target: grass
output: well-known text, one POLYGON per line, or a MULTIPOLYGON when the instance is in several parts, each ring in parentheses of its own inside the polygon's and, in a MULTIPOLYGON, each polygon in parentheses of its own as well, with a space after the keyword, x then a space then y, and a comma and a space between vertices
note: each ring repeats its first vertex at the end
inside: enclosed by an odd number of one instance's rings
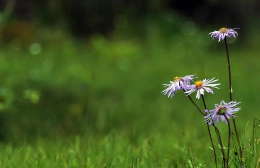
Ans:
MULTIPOLYGON (((149 139, 142 137, 138 138, 138 142, 134 144, 130 142, 123 136, 118 135, 114 133, 112 133, 106 136, 97 138, 98 137, 83 138, 78 137, 69 139, 50 141, 45 141, 39 140, 29 145, 24 143, 22 147, 15 147, 12 145, 1 145, 2 156, 0 165, 4 167, 106 167, 173 167, 185 165, 191 165, 191 161, 188 155, 188 151, 185 147, 178 149, 179 153, 174 153, 172 149, 180 148, 170 143, 173 137, 165 137, 168 141, 163 146, 162 142, 165 142, 165 138, 157 136, 149 139), (181 159, 183 154, 185 159, 181 159), (168 149, 165 145, 168 145, 168 149), (157 142, 159 142, 159 146, 157 142)), ((194 163, 201 166, 206 165, 203 161, 193 157, 194 163)), ((213 164, 207 163, 208 166, 213 164)))
MULTIPOLYGON (((65 37, 50 40, 46 39, 41 45, 42 49, 40 53, 35 55, 19 47, 10 47, 0 50, 1 100, 3 128, 1 132, 3 141, 0 146, 0 167, 7 167, 104 167, 108 168, 117 167, 145 168, 158 167, 214 167, 214 161, 206 126, 199 113, 182 92, 177 92, 173 99, 169 99, 161 94, 163 88, 162 84, 167 83, 176 76, 183 76, 187 74, 196 74, 200 79, 215 77, 219 79, 222 85, 220 90, 214 89, 214 95, 207 94, 205 98, 208 108, 214 108, 214 104, 229 98, 226 58, 224 44, 210 39, 206 32, 200 31, 196 25, 188 29, 183 30, 187 22, 178 21, 181 25, 174 32, 169 33, 169 27, 176 27, 175 22, 170 22, 168 17, 166 22, 155 23, 148 19, 142 37, 132 36, 131 32, 122 35, 125 29, 116 30, 109 40, 100 35, 93 36, 88 42, 80 43, 65 37)), ((259 118, 258 110, 260 106, 258 102, 258 84, 260 80, 254 73, 260 71, 258 52, 260 48, 255 45, 260 43, 255 36, 252 44, 245 37, 242 42, 238 36, 238 42, 229 45, 233 82, 233 99, 242 102, 240 111, 236 120, 240 137, 244 146, 247 167, 257 164, 259 148, 258 142, 259 136, 256 126, 255 141, 256 147, 253 152, 250 145, 253 129, 252 125, 255 116, 259 118), (256 155, 252 161, 252 154, 256 155)), ((227 143, 227 125, 222 122, 219 126, 225 147, 227 143)), ((231 151, 231 167, 237 167, 235 151, 231 151)), ((220 151, 217 142, 216 136, 213 131, 213 138, 216 145, 219 163, 221 165, 220 151)), ((191 95, 202 109, 203 105, 201 100, 195 100, 195 95, 191 95)), ((230 144, 235 145, 234 137, 230 144)))

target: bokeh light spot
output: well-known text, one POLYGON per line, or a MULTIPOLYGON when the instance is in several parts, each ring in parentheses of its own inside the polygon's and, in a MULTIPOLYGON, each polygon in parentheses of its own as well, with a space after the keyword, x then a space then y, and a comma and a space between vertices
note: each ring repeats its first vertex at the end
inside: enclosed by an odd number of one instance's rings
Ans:
POLYGON ((39 54, 42 50, 42 48, 40 44, 38 43, 34 43, 32 44, 31 44, 29 48, 29 52, 33 55, 35 55, 39 54))

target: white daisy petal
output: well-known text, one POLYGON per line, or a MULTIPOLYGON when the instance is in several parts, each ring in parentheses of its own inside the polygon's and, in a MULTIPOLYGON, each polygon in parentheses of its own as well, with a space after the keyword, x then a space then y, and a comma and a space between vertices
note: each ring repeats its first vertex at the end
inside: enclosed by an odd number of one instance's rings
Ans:
POLYGON ((213 83, 218 81, 218 79, 213 78, 209 80, 207 79, 205 79, 201 81, 196 81, 194 85, 187 86, 187 90, 189 91, 184 92, 188 95, 189 95, 195 91, 197 90, 196 98, 199 99, 200 97, 200 95, 204 95, 204 90, 206 90, 206 92, 213 94, 213 90, 210 88, 215 88, 220 89, 217 87, 215 87, 221 84, 219 83, 213 83))

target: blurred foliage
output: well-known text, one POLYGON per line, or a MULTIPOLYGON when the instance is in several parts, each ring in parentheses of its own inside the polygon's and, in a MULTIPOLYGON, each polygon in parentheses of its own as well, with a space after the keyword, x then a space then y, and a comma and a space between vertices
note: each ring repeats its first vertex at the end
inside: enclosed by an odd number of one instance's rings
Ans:
MULTIPOLYGON (((89 40, 83 41, 77 40, 61 29, 42 27, 33 30, 29 29, 28 39, 13 33, 15 38, 7 43, 3 40, 0 55, 0 74, 2 78, 1 86, 2 90, 2 116, 4 137, 32 139, 38 136, 48 137, 90 133, 108 133, 112 130, 117 129, 128 132, 135 130, 133 136, 139 132, 149 134, 157 130, 168 130, 176 119, 181 121, 193 119, 193 115, 183 117, 182 113, 176 115, 175 111, 185 111, 194 110, 192 106, 178 106, 172 111, 172 106, 186 102, 185 97, 169 100, 160 93, 163 88, 161 84, 166 83, 177 75, 194 74, 208 78, 214 77, 219 78, 225 83, 226 75, 225 67, 225 55, 222 44, 212 40, 206 31, 187 18, 168 13, 158 18, 148 17, 138 24, 125 16, 119 19, 115 32, 108 38, 100 34, 93 35, 89 40), (143 131, 144 127, 149 127, 151 129, 143 131), (156 125, 156 127, 149 126, 156 125)), ((238 48, 242 42, 234 44, 235 39, 229 39, 233 64, 234 83, 247 74, 238 67, 244 62, 243 54, 249 52, 246 47, 242 50, 238 48)), ((224 89, 216 92, 215 98, 220 96, 228 86, 223 84, 224 89)), ((239 94, 234 84, 234 95, 239 94)), ((252 64, 254 60, 246 59, 252 64)), ((221 99, 214 98, 218 103, 221 99)))
MULTIPOLYGON (((213 41, 208 34, 209 32, 221 28, 200 24, 191 19, 178 14, 167 9, 160 14, 148 14, 138 18, 134 15, 118 14, 113 17, 112 28, 108 28, 102 24, 109 33, 105 33, 101 31, 89 32, 88 36, 77 38, 69 31, 69 21, 52 27, 36 20, 21 20, 11 17, 1 28, 0 63, 0 74, 1 78, 0 89, 0 138, 6 142, 22 144, 22 142, 32 142, 38 139, 66 139, 76 135, 89 138, 91 145, 95 138, 106 137, 103 141, 99 139, 98 143, 102 143, 102 150, 108 152, 99 154, 101 159, 111 151, 117 135, 123 144, 129 144, 115 150, 126 150, 128 158, 139 159, 139 156, 152 158, 157 161, 159 157, 170 156, 174 158, 184 158, 183 147, 185 143, 182 137, 186 136, 194 142, 189 146, 194 153, 195 158, 211 157, 207 154, 211 151, 206 147, 209 143, 204 121, 182 92, 177 93, 173 99, 169 99, 161 94, 163 88, 162 84, 171 81, 176 76, 183 76, 189 74, 196 74, 200 79, 217 77, 222 84, 220 90, 214 90, 214 95, 206 95, 207 106, 212 109, 215 103, 228 99, 228 82, 225 51, 223 42, 213 41), (157 146, 156 151, 146 151, 151 141, 157 146), (132 153, 137 151, 137 156, 132 153)), ((246 126, 253 121, 254 116, 259 116, 256 109, 260 108, 258 101, 259 92, 257 88, 260 81, 254 73, 260 70, 258 55, 260 40, 257 28, 260 23, 256 21, 247 26, 251 31, 238 30, 238 38, 228 38, 230 50, 233 83, 234 99, 241 102, 242 109, 237 118, 237 125, 245 147, 250 149, 248 145, 252 132, 252 128, 246 126)), ((220 130, 224 133, 227 129, 225 124, 219 124, 220 130)), ((199 106, 203 108, 201 100, 196 100, 199 106)), ((228 138, 223 133, 223 139, 228 138)))

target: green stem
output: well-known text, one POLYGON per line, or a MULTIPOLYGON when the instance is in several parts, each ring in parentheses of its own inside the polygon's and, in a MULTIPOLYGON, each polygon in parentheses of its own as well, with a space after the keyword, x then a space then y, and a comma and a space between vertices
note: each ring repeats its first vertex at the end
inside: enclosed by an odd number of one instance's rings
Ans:
MULTIPOLYGON (((221 137, 219 131, 215 125, 213 124, 215 123, 211 124, 214 126, 215 130, 218 137, 219 142, 220 142, 222 154, 223 156, 223 167, 225 168, 225 158, 222 142, 221 137)), ((216 159, 216 155, 214 147, 212 138, 210 132, 209 130, 209 132, 211 141, 214 151, 215 158, 215 162, 217 162, 216 159)), ((201 95, 203 102, 205 110, 207 109, 204 97, 204 95, 201 95)), ((207 124, 208 128, 209 128, 208 122, 207 124)))
POLYGON ((230 142, 231 132, 230 123, 226 115, 224 113, 224 116, 228 124, 229 137, 228 138, 228 146, 227 159, 227 168, 228 168, 229 160, 230 146, 230 142))
MULTIPOLYGON (((209 135, 213 150, 214 154, 215 161, 216 167, 217 168, 217 161, 215 149, 212 138, 209 126, 207 123, 207 127, 209 135)), ((203 117, 207 115, 206 114, 205 112, 203 113, 202 111, 192 99, 189 95, 186 94, 186 95, 192 103, 198 110, 203 116, 203 117)), ((185 94, 185 90, 183 90, 184 92, 185 94)))
MULTIPOLYGON (((229 77, 229 89, 230 101, 232 101, 232 87, 231 72, 231 67, 230 62, 228 49, 226 36, 224 40, 225 41, 225 45, 227 56, 228 65, 229 77)), ((238 133, 234 117, 233 119, 233 123, 236 134, 237 139, 239 146, 240 156, 241 162, 242 164, 242 150, 240 142, 238 133)))

